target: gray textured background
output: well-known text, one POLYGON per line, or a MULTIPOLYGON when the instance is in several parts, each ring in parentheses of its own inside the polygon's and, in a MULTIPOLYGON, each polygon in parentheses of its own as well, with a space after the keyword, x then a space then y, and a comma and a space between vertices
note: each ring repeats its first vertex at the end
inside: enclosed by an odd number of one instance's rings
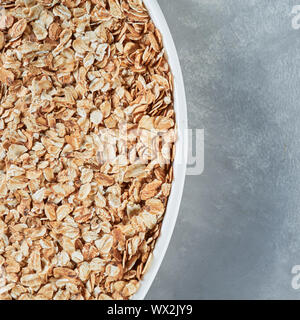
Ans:
POLYGON ((159 0, 175 41, 181 61, 186 87, 190 128, 205 128, 205 172, 200 176, 187 178, 178 223, 167 254, 156 279, 148 294, 147 299, 300 299, 300 292, 291 288, 291 267, 300 263, 300 65, 300 31, 292 30, 290 12, 300 1, 276 0, 159 0))

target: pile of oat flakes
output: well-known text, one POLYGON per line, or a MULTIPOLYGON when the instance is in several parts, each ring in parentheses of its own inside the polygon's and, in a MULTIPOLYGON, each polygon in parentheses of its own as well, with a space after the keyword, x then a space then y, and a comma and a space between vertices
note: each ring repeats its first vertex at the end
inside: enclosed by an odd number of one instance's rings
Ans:
POLYGON ((8 0, 0 2, 0 234, 0 299, 128 299, 138 290, 139 283, 151 262, 152 252, 159 234, 173 178, 172 163, 174 156, 175 126, 172 91, 172 77, 162 44, 162 40, 141 0, 8 0))

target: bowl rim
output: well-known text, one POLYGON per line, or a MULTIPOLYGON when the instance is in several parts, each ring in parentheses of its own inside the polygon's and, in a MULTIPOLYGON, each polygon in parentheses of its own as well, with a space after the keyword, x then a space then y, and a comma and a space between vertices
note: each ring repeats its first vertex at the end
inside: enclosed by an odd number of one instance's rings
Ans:
POLYGON ((142 0, 148 11, 155 25, 161 33, 170 68, 174 78, 174 106, 178 135, 178 139, 176 143, 176 149, 175 158, 173 163, 174 175, 171 192, 169 197, 165 215, 163 221, 160 235, 153 251, 153 258, 150 266, 140 283, 140 287, 136 294, 131 298, 134 300, 143 300, 148 292, 156 276, 165 255, 171 239, 175 226, 183 193, 186 172, 188 148, 188 133, 187 108, 184 84, 181 68, 176 48, 169 28, 163 13, 157 1, 158 0, 142 0))

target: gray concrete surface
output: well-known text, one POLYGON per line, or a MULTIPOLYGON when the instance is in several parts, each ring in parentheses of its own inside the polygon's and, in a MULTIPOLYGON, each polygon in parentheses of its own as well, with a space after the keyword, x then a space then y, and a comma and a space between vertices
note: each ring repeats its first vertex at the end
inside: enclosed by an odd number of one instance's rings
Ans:
POLYGON ((272 0, 159 0, 171 30, 180 56, 186 87, 190 128, 205 128, 205 172, 200 176, 187 178, 178 223, 167 254, 156 279, 148 294, 147 299, 300 299, 300 290, 294 290, 291 286, 291 269, 296 264, 300 264, 300 31, 292 29, 290 12, 300 1, 272 0))

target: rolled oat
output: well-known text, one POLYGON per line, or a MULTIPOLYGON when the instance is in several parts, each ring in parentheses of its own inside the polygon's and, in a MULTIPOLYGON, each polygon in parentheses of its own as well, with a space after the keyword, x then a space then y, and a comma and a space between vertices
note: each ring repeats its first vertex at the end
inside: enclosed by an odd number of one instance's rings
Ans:
POLYGON ((138 290, 140 281, 149 268, 165 211, 173 177, 172 164, 173 158, 175 118, 173 107, 173 85, 171 72, 165 55, 161 35, 151 20, 141 0, 32 0, 0 1, 0 126, 0 299, 38 299, 61 300, 128 299, 138 290))

